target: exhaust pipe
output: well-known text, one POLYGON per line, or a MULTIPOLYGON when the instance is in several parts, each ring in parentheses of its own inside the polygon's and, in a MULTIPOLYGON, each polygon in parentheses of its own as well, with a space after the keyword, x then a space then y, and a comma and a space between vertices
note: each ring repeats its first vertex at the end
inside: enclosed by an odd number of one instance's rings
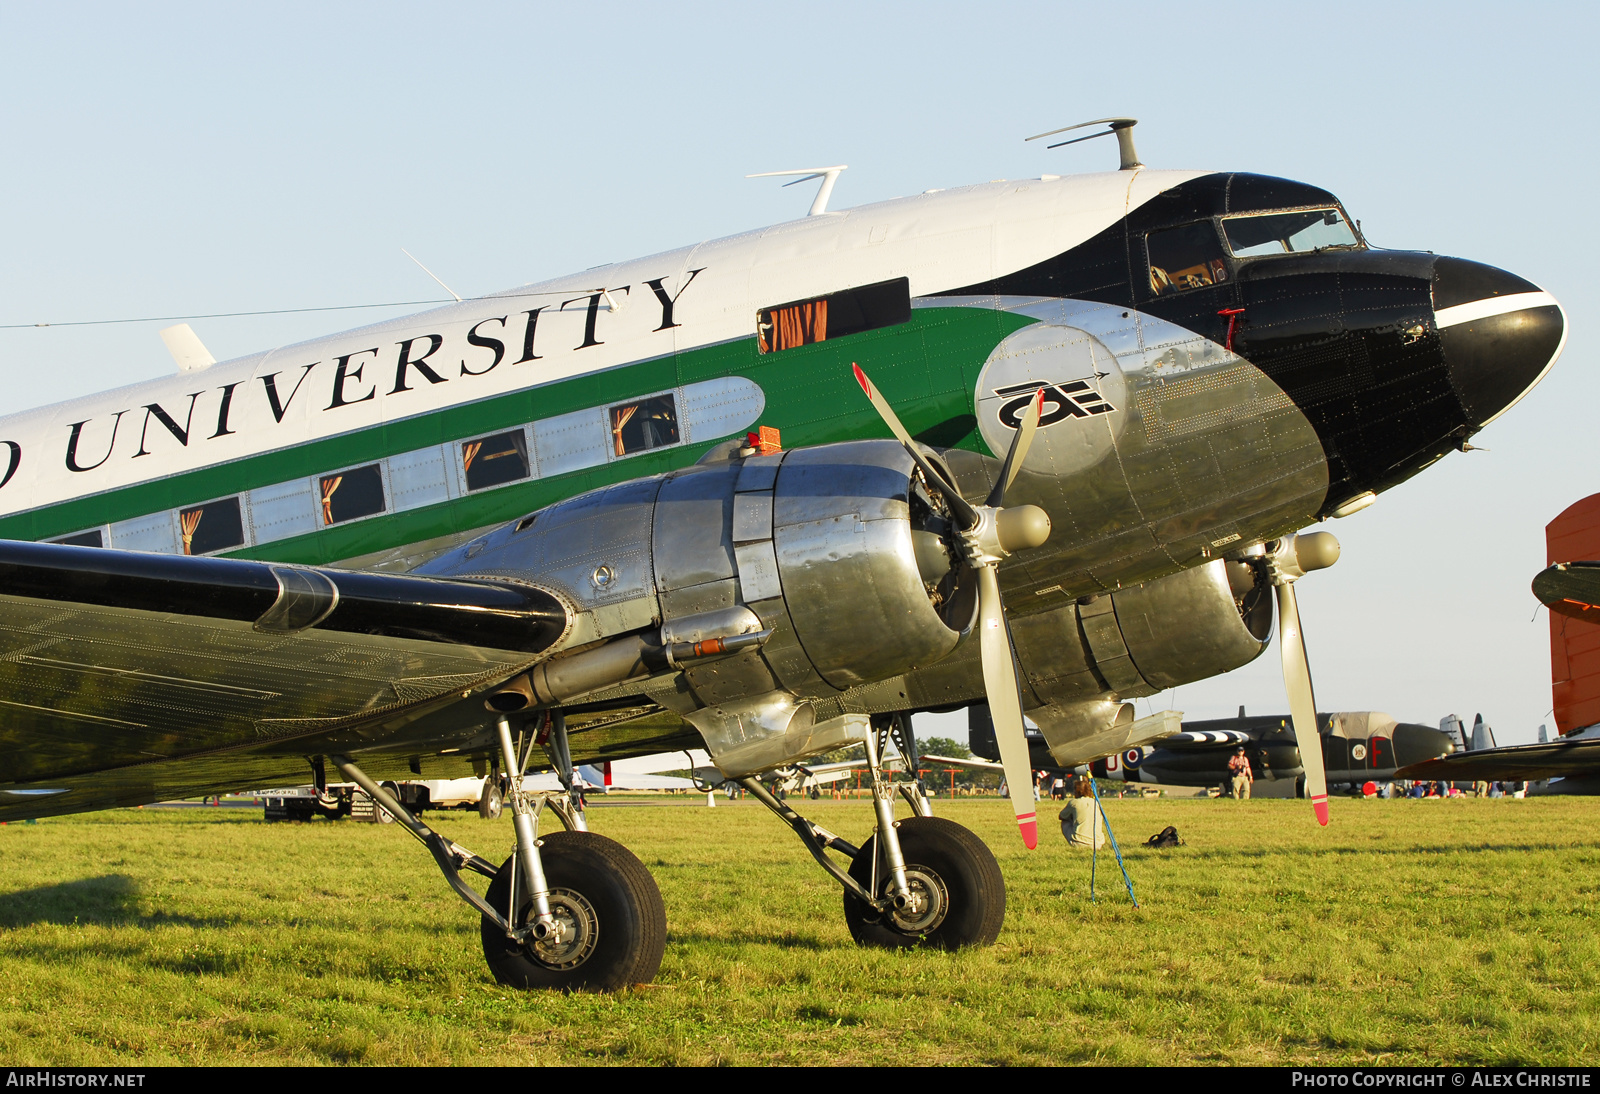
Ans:
MULTIPOLYGON (((672 641, 675 636, 687 633, 682 623, 664 625, 659 632, 624 637, 576 654, 544 662, 485 696, 485 707, 496 714, 513 714, 533 707, 554 706, 589 693, 709 657, 725 656, 762 646, 773 635, 771 629, 702 637, 687 636, 690 640, 672 641)), ((724 613, 707 613, 719 617, 716 622, 725 622, 724 613)), ((741 611, 759 626, 754 614, 741 611)))

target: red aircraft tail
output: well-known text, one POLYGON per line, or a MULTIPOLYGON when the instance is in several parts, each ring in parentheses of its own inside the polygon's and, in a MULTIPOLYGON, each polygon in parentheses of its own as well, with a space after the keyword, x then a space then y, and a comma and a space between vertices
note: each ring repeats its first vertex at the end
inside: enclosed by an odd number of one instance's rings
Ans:
MULTIPOLYGON (((1600 723, 1600 624, 1549 611, 1553 703, 1557 729, 1563 734, 1600 723)), ((1592 495, 1572 504, 1546 526, 1548 564, 1600 559, 1600 494, 1592 495)))

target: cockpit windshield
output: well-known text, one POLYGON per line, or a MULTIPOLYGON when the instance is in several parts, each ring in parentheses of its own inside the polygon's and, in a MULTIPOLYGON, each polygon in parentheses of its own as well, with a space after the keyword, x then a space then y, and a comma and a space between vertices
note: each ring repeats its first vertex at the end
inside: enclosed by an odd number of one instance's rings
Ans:
POLYGON ((1222 224, 1230 248, 1235 257, 1245 257, 1310 252, 1333 248, 1354 248, 1363 245, 1338 208, 1290 211, 1223 217, 1222 224))

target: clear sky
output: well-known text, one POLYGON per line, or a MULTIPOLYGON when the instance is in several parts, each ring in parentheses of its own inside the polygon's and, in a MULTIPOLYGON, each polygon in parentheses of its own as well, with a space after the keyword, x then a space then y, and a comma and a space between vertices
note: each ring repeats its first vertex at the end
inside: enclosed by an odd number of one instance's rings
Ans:
MULTIPOLYGON (((1105 169, 1115 163, 1111 140, 1046 151, 1024 135, 1113 113, 1137 116, 1139 153, 1151 166, 1258 171, 1314 182, 1338 193, 1374 243, 1470 257, 1517 271, 1559 296, 1572 326, 1563 361, 1521 405, 1474 440, 1489 451, 1453 455, 1357 516, 1330 524, 1345 546, 1342 562, 1299 586, 1321 709, 1378 709, 1418 722, 1483 711, 1504 742, 1530 740, 1551 706, 1545 617, 1527 587, 1544 562, 1543 524, 1600 485, 1594 456, 1597 218, 1590 192, 1596 172, 1596 6, 1583 4, 1148 4, 1093 4, 287 4, 1 5, 0 324, 324 306, 435 298, 438 288, 400 252, 406 247, 463 295, 487 292, 800 216, 812 193, 742 176, 755 171, 847 162, 833 208, 970 182, 1105 169)), ((155 324, 0 330, 4 413, 170 372, 155 324)), ((1200 717, 1284 710, 1275 648, 1241 671, 1143 702, 1200 717)), ((192 321, 220 359, 358 325, 395 312, 363 311, 192 321)), ((965 722, 928 721, 919 731, 962 732, 965 722)))

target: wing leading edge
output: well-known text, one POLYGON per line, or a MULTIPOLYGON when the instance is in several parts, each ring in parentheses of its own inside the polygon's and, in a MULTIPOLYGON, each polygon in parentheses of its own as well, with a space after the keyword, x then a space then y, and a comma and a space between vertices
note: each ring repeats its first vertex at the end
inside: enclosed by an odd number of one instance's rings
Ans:
POLYGON ((521 672, 555 650, 570 628, 570 611, 555 595, 531 585, 354 572, 238 560, 151 555, 68 546, 0 541, 0 816, 46 815, 143 802, 248 783, 275 770, 295 771, 319 739, 352 751, 377 745, 417 719, 521 672))

